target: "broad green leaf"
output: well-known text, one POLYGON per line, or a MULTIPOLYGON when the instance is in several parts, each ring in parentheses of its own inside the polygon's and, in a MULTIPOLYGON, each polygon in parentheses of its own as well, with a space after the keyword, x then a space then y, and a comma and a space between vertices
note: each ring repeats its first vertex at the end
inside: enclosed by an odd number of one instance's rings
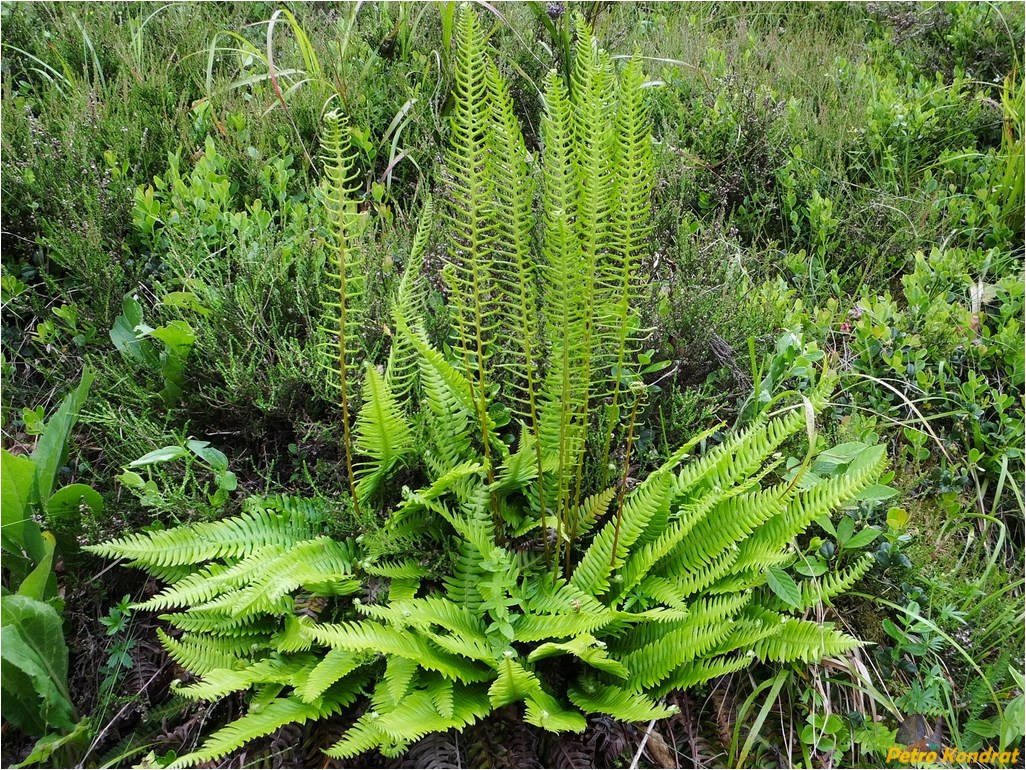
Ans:
POLYGON ((6 669, 0 683, 9 696, 5 700, 5 715, 19 726, 38 736, 38 723, 42 722, 49 727, 70 730, 74 727, 73 710, 67 688, 68 651, 64 639, 60 615, 50 605, 25 596, 5 596, 0 602, 0 621, 2 625, 3 643, 0 653, 6 669), (16 720, 23 718, 23 714, 16 710, 8 711, 7 704, 16 699, 25 704, 34 703, 37 718, 27 725, 19 724, 16 720), (13 670, 21 675, 9 676, 13 670))
POLYGON ((880 531, 870 527, 866 527, 852 537, 840 547, 844 549, 857 549, 865 547, 874 541, 881 534, 880 531))
POLYGON ((824 560, 818 556, 813 557, 799 557, 794 566, 795 571, 804 576, 809 577, 817 577, 826 573, 828 568, 824 560))
POLYGON ((92 734, 91 725, 89 718, 84 718, 78 722, 73 731, 65 735, 52 733, 45 735, 37 741, 30 754, 18 764, 12 766, 12 768, 19 768, 36 766, 50 758, 55 751, 67 745, 82 741, 87 745, 92 734))
POLYGON ((866 487, 853 498, 859 502, 875 503, 887 500, 892 498, 899 494, 899 490, 882 484, 877 484, 866 487))
POLYGON ((827 473, 843 465, 849 464, 861 453, 867 449, 867 445, 860 442, 851 442, 838 445, 819 454, 812 465, 812 472, 819 474, 827 473))
POLYGON ((832 521, 828 515, 819 516, 815 521, 820 527, 833 536, 836 537, 837 533, 832 521))
POLYGON ((155 369, 158 364, 157 354, 152 343, 140 337, 136 330, 143 322, 142 306, 131 294, 126 294, 123 299, 123 314, 117 317, 109 333, 110 338, 116 349, 135 363, 148 369, 155 369))
POLYGON ((90 486, 85 484, 71 484, 60 489, 51 496, 46 505, 48 515, 51 522, 58 521, 68 521, 75 522, 81 514, 81 506, 86 506, 94 514, 102 513, 103 506, 103 497, 90 486))
POLYGON ((59 470, 67 455, 67 443, 87 395, 94 375, 88 368, 83 371, 82 378, 77 388, 64 398, 55 414, 51 417, 31 457, 36 463, 36 479, 39 499, 42 503, 49 499, 59 470))
POLYGON ((189 440, 186 445, 195 455, 209 464, 214 471, 222 472, 228 469, 228 459, 226 455, 218 449, 211 447, 209 442, 194 440, 189 440))
POLYGON ((130 463, 128 467, 138 467, 161 463, 170 461, 184 457, 188 455, 188 451, 184 448, 180 446, 167 446, 150 452, 130 463))
POLYGON ((772 566, 767 569, 767 583, 774 594, 789 606, 797 608, 801 602, 801 591, 791 576, 778 566, 772 566))
POLYGON ((190 350, 196 338, 195 332, 187 322, 179 320, 175 320, 162 327, 152 330, 149 336, 157 339, 165 344, 178 355, 184 357, 190 350))
POLYGON ((0 452, 0 502, 2 509, 0 516, 2 523, 2 543, 4 548, 12 553, 17 553, 23 550, 29 553, 42 553, 38 534, 39 528, 30 518, 30 504, 31 492, 35 474, 35 463, 30 459, 12 454, 3 448, 0 452))
POLYGON ((161 305, 167 307, 177 307, 189 309, 203 316, 208 316, 211 311, 200 302, 195 293, 187 291, 177 291, 175 292, 170 292, 162 298, 161 305))
POLYGON ((42 532, 41 535, 45 548, 42 558, 38 559, 37 564, 21 583, 16 594, 40 601, 45 601, 57 595, 56 577, 53 571, 53 566, 56 543, 54 536, 49 532, 42 532))

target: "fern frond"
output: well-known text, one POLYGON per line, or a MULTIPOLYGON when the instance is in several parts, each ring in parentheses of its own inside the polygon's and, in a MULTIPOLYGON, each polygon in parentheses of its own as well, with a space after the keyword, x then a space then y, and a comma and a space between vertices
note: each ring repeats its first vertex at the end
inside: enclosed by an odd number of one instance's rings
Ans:
POLYGON ((268 546, 288 547, 315 535, 308 523, 299 517, 264 509, 251 511, 235 517, 215 522, 199 522, 170 529, 143 533, 136 533, 102 544, 83 547, 86 551, 103 557, 132 559, 144 568, 194 564, 218 558, 244 558, 260 548, 268 546))
POLYGON ((480 551, 468 542, 462 541, 459 546, 458 554, 454 563, 452 573, 444 577, 444 583, 448 597, 458 605, 472 612, 476 612, 481 604, 482 598, 478 588, 479 584, 484 578, 484 572, 480 565, 481 558, 480 551))
POLYGON ((653 693, 658 698, 676 690, 683 690, 691 688, 715 678, 739 671, 751 665, 756 659, 754 653, 750 652, 744 654, 732 656, 698 658, 687 663, 672 673, 653 693))
POLYGON ((612 610, 605 609, 601 612, 582 611, 569 614, 534 614, 521 616, 515 626, 515 642, 534 642, 549 639, 561 639, 582 634, 592 634, 610 624, 614 619, 612 610))
POLYGON ((793 485, 783 483, 773 488, 731 497, 714 506, 711 511, 697 523, 672 558, 673 569, 694 572, 713 562, 737 543, 746 539, 759 526, 773 517, 782 513, 793 494, 793 485))
POLYGON ((158 616, 160 619, 181 630, 193 632, 204 632, 222 636, 247 636, 256 633, 262 634, 275 632, 278 624, 272 619, 234 618, 224 612, 201 612, 193 610, 188 610, 158 616))
POLYGON ((420 668, 416 661, 397 656, 388 656, 382 681, 384 686, 382 693, 387 696, 387 700, 376 693, 373 704, 375 708, 395 707, 411 690, 420 668))
POLYGON ((703 656, 715 647, 730 631, 732 625, 728 620, 699 625, 689 619, 655 641, 619 658, 630 672, 629 686, 636 691, 652 687, 658 684, 677 668, 690 661, 703 656))
MULTIPOLYGON (((423 205, 408 259, 391 307, 392 319, 407 326, 421 315, 424 302, 423 295, 424 291, 421 273, 434 216, 434 204, 429 198, 423 205)), ((396 400, 406 411, 410 395, 417 376, 417 361, 416 350, 404 334, 394 332, 383 379, 396 400)))
POLYGON ((444 214, 450 232, 449 263, 443 272, 449 292, 454 324, 458 333, 456 343, 462 361, 464 377, 471 387, 473 410, 480 433, 486 468, 490 466, 491 443, 488 426, 488 399, 494 379, 492 368, 493 343, 501 325, 501 288, 496 282, 494 254, 497 235, 496 222, 492 212, 495 182, 490 173, 492 110, 488 81, 488 61, 483 34, 475 11, 469 5, 461 10, 457 23, 458 45, 454 71, 454 107, 450 120, 450 141, 446 165, 448 202, 444 214))
POLYGON ((425 630, 432 626, 439 626, 444 629, 472 636, 484 636, 485 626, 479 616, 456 603, 441 597, 434 596, 403 601, 393 601, 386 605, 359 604, 358 609, 361 613, 390 623, 398 627, 409 627, 425 630))
POLYGON ((276 654, 262 659, 242 669, 216 669, 205 674, 200 681, 185 687, 174 688, 176 693, 191 700, 215 700, 226 696, 231 693, 248 689, 254 685, 272 683, 289 684, 301 669, 308 668, 312 669, 316 664, 316 659, 311 655, 307 654, 286 658, 276 654))
POLYGON ((330 688, 337 682, 358 668, 366 662, 366 656, 346 650, 336 649, 331 649, 311 668, 304 682, 296 686, 296 693, 305 703, 314 703, 330 688))
POLYGON ((327 756, 336 759, 347 759, 372 750, 379 747, 385 739, 384 733, 377 727, 378 713, 372 711, 363 714, 340 740, 324 751, 327 756))
POLYGON ((763 639, 756 643, 754 650, 759 659, 765 661, 789 662, 799 660, 807 662, 818 661, 825 657, 837 655, 852 651, 862 645, 859 641, 834 629, 831 623, 820 624, 788 617, 774 635, 763 639))
POLYGON ((542 688, 525 700, 525 721, 553 733, 566 732, 583 732, 587 726, 587 721, 581 713, 575 710, 566 708, 554 697, 542 688))
POLYGON ((413 559, 405 559, 397 561, 391 561, 361 562, 361 569, 365 574, 390 578, 393 582, 397 580, 411 580, 424 577, 428 574, 427 569, 413 559))
POLYGON ((180 640, 173 639, 159 627, 156 632, 158 639, 173 660, 188 671, 201 675, 220 669, 231 669, 242 668, 249 664, 251 660, 239 654, 237 650, 228 651, 213 637, 199 635, 190 637, 186 635, 180 640))
POLYGON ((272 545, 259 548, 229 568, 216 562, 186 577, 147 600, 133 605, 133 609, 145 611, 165 610, 173 607, 195 605, 210 601, 221 594, 239 589, 247 585, 258 576, 266 574, 265 568, 268 561, 275 559, 287 551, 286 547, 278 545, 272 545))
MULTIPOLYGON (((613 148, 613 181, 615 195, 609 230, 608 253, 602 263, 597 278, 602 309, 600 316, 600 334, 612 374, 609 378, 612 398, 611 414, 617 413, 623 386, 623 371, 639 348, 644 335, 637 314, 644 284, 641 279, 641 262, 650 247, 650 199, 654 184, 654 168, 651 134, 642 88, 644 77, 639 57, 634 56, 624 71, 619 84, 613 148)), ((611 443, 616 423, 610 420, 603 437, 599 457, 600 479, 606 479, 611 443)))
POLYGON ((425 669, 436 671, 450 679, 464 681, 484 681, 490 677, 482 668, 466 659, 435 649, 423 637, 413 635, 370 621, 355 623, 321 624, 312 627, 309 632, 319 643, 328 646, 352 651, 388 654, 407 658, 416 662, 425 669))
POLYGON ((578 524, 578 536, 582 537, 586 535, 592 530, 599 520, 608 510, 610 504, 616 495, 616 487, 609 487, 603 491, 592 495, 583 500, 579 509, 576 520, 578 524))
POLYGON ((355 195, 356 172, 353 153, 344 119, 338 111, 326 114, 322 139, 324 179, 320 192, 326 218, 325 238, 328 248, 324 276, 330 298, 322 300, 323 320, 319 330, 322 336, 319 347, 322 355, 321 366, 325 373, 325 381, 337 394, 341 414, 346 467, 350 488, 358 511, 359 507, 351 448, 351 412, 355 399, 352 375, 358 368, 364 347, 364 296, 366 272, 360 250, 351 247, 358 216, 355 195))
POLYGON ((284 627, 271 638, 271 646, 280 653, 291 653, 307 651, 313 646, 314 638, 310 631, 314 624, 313 620, 306 616, 297 616, 289 614, 285 618, 284 627))
POLYGON ((619 662, 610 658, 606 649, 605 643, 588 634, 580 634, 563 644, 551 642, 540 645, 527 656, 530 662, 557 655, 570 654, 594 668, 622 679, 626 679, 629 674, 626 668, 619 662))
POLYGON ((436 707, 430 695, 423 691, 415 691, 403 699, 394 710, 380 714, 375 723, 378 730, 393 740, 406 744, 419 739, 431 732, 443 732, 449 729, 461 729, 490 713, 491 709, 487 694, 481 687, 456 685, 452 693, 453 713, 450 717, 443 716, 436 707))
POLYGON ((335 693, 332 697, 325 696, 319 704, 308 704, 295 697, 276 698, 258 710, 254 710, 211 735, 199 749, 180 757, 169 764, 168 768, 185 768, 219 759, 255 739, 271 733, 288 724, 303 724, 312 719, 321 719, 340 711, 355 700, 358 690, 354 688, 335 693))
POLYGON ((527 165, 527 152, 507 87, 494 62, 487 60, 486 81, 488 97, 491 106, 489 171, 493 186, 493 212, 496 236, 492 256, 496 285, 500 295, 500 329, 507 341, 497 362, 503 373, 503 395, 516 414, 524 419, 533 434, 537 431, 537 397, 540 350, 536 266, 531 253, 533 223, 532 208, 533 186, 527 165))
POLYGON ((741 544, 741 553, 733 568, 737 572, 750 568, 757 569, 765 564, 768 556, 779 554, 789 540, 806 529, 819 516, 826 515, 835 510, 843 503, 850 501, 857 493, 871 484, 878 478, 886 463, 885 447, 880 446, 868 447, 855 457, 845 472, 831 477, 809 489, 794 494, 785 512, 770 519, 741 544))
POLYGON ((256 576, 243 588, 222 595, 197 607, 203 610, 220 610, 228 612, 234 617, 281 611, 278 601, 297 588, 304 587, 321 595, 345 596, 360 590, 360 584, 352 575, 353 552, 351 546, 328 537, 320 537, 299 544, 265 563, 263 572, 256 576))
MULTIPOLYGON (((853 564, 843 570, 834 572, 820 577, 801 581, 799 585, 801 592, 801 600, 797 610, 801 611, 815 606, 821 602, 827 602, 831 599, 851 589, 869 570, 876 561, 872 553, 865 553, 853 564)), ((778 610, 786 607, 773 605, 778 610)))
POLYGON ((411 429, 399 405, 384 378, 373 365, 367 364, 363 392, 364 403, 357 417, 355 429, 355 445, 358 451, 371 459, 361 464, 355 493, 366 502, 393 467, 409 453, 413 446, 411 429))
POLYGON ((672 486, 670 473, 653 474, 628 497, 624 504, 622 522, 609 521, 594 539, 572 575, 571 583, 584 592, 600 596, 610 588, 609 574, 621 567, 633 544, 644 531, 650 519, 662 511, 668 511, 672 486))
POLYGON ((523 700, 540 692, 542 684, 535 674, 527 669, 513 657, 504 657, 498 662, 497 676, 489 688, 488 694, 493 710, 509 704, 523 700))
POLYGON ((638 722, 664 718, 676 713, 673 709, 658 705, 650 698, 642 694, 625 690, 618 687, 604 685, 590 678, 586 678, 576 686, 571 686, 568 691, 569 698, 577 706, 587 713, 604 713, 624 722, 638 722))
POLYGON ((582 415, 587 411, 587 380, 591 376, 585 346, 592 306, 588 302, 589 297, 576 224, 578 195, 571 104, 565 85, 553 70, 546 77, 544 96, 546 109, 542 119, 543 169, 544 264, 542 270, 546 287, 543 299, 547 338, 551 347, 549 368, 543 384, 540 400, 539 442, 543 453, 557 456, 557 468, 551 495, 560 530, 569 516, 573 473, 584 450, 585 434, 582 415))

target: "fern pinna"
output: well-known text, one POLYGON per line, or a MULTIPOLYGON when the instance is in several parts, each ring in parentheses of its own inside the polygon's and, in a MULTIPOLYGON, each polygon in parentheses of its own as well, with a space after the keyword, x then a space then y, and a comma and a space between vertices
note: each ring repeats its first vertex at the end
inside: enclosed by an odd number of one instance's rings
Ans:
MULTIPOLYGON (((360 360, 342 295, 329 329, 347 395, 354 372, 361 372, 363 404, 351 428, 351 477, 355 497, 368 504, 400 463, 420 458, 425 484, 404 491, 384 526, 392 540, 451 552, 451 569, 436 569, 324 536, 318 505, 287 498, 251 499, 241 517, 128 537, 89 548, 93 553, 130 560, 168 585, 138 608, 160 611, 170 630, 160 636, 171 657, 198 678, 175 689, 188 698, 209 699, 251 690, 252 709, 171 766, 184 767, 214 760, 283 725, 325 718, 361 703, 351 726, 326 753, 342 759, 375 749, 391 757, 429 733, 463 728, 497 709, 521 703, 525 721, 552 732, 583 731, 588 713, 637 722, 671 715, 667 695, 758 662, 809 662, 851 651, 859 642, 830 625, 805 618, 808 610, 851 587, 871 566, 867 557, 819 578, 795 582, 787 571, 798 556, 792 543, 817 520, 849 505, 881 476, 885 462, 883 447, 847 445, 844 462, 817 462, 812 413, 825 404, 833 383, 828 373, 803 403, 761 417, 695 458, 713 431, 695 437, 630 490, 624 473, 603 484, 611 446, 623 447, 627 467, 645 384, 624 377, 637 342, 639 271, 647 239, 651 165, 639 60, 630 60, 620 73, 580 22, 570 84, 551 72, 546 79, 542 158, 534 180, 508 95, 473 10, 463 9, 459 21, 459 44, 444 218, 451 242, 443 273, 454 313, 452 359, 433 343, 422 322, 420 271, 432 212, 428 205, 393 305, 394 336, 383 370, 360 360), (804 464, 782 469, 781 449, 807 432, 810 444, 804 464), (534 248, 533 184, 541 185, 541 248, 534 248), (370 581, 389 587, 361 600, 370 581), (795 590, 780 591, 781 574, 795 590), (630 398, 630 417, 617 418, 630 398)), ((339 260, 332 280, 350 287, 346 264, 339 260)))

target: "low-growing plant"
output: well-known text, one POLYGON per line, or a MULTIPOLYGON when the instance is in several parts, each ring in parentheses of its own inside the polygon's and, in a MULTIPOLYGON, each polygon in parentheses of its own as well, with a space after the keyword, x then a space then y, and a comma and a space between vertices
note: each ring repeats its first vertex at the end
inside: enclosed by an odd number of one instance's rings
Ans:
POLYGON ((750 424, 689 463, 690 453, 713 432, 696 435, 641 481, 629 478, 647 386, 640 373, 639 263, 648 246, 651 153, 640 62, 634 58, 619 73, 578 18, 570 83, 551 72, 546 81, 541 174, 532 174, 509 96, 472 9, 457 19, 456 90, 443 209, 450 249, 442 272, 454 321, 450 355, 430 341, 420 323, 419 259, 413 259, 393 305, 395 336, 384 372, 366 362, 357 415, 354 373, 361 372, 359 260, 347 236, 353 219, 348 154, 332 117, 329 163, 333 299, 326 348, 334 357, 330 375, 342 402, 348 469, 355 504, 372 505, 380 482, 420 452, 424 484, 404 490, 385 527, 399 541, 432 540, 454 552, 454 563, 435 580, 423 565, 326 536, 310 506, 295 500, 250 498, 241 517, 124 537, 89 550, 127 559, 170 585, 137 608, 157 611, 181 634, 157 632, 174 660, 201 679, 175 688, 188 698, 209 699, 256 688, 250 711, 171 766, 187 766, 214 759, 284 725, 325 718, 350 706, 371 685, 370 705, 327 754, 347 758, 375 748, 392 756, 428 733, 463 727, 504 706, 523 702, 527 721, 553 732, 582 731, 589 713, 638 722, 674 713, 661 699, 668 693, 762 661, 811 661, 853 650, 859 642, 826 624, 800 618, 803 611, 849 588, 872 563, 865 556, 839 572, 797 582, 790 574, 793 538, 877 481, 885 462, 883 446, 848 446, 843 459, 819 452, 814 417, 833 385, 829 374, 794 408, 772 403, 750 424), (809 441, 805 458, 785 474, 777 449, 803 428, 809 441), (534 177, 541 180, 541 260, 532 256, 534 177), (381 577, 390 580, 386 598, 344 600, 381 577), (408 418, 413 398, 423 419, 408 418))
POLYGON ((87 369, 78 387, 69 394, 46 424, 29 458, 2 450, 2 529, 0 544, 3 554, 3 583, 0 604, 3 634, 2 686, 5 700, 4 718, 28 735, 40 739, 26 762, 40 761, 69 741, 82 737, 76 727, 78 716, 68 688, 68 650, 64 636, 62 615, 64 603, 58 592, 55 570, 58 540, 53 531, 43 530, 38 522, 45 521, 64 530, 75 527, 82 505, 97 514, 102 507, 102 497, 85 484, 70 484, 54 490, 67 456, 67 445, 93 378, 87 369))

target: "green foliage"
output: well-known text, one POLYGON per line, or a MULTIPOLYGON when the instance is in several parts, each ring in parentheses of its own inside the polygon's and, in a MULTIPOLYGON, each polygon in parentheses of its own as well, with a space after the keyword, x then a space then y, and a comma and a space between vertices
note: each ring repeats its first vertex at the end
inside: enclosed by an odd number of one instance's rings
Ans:
POLYGON ((909 460, 921 466, 929 436, 945 435, 943 446, 955 474, 961 469, 978 478, 985 490, 996 495, 991 502, 992 510, 1016 510, 1019 506, 1013 496, 999 494, 1004 479, 1023 484, 1023 404, 1020 396, 1024 383, 1023 348, 1023 291, 1021 262, 1003 265, 998 251, 933 250, 930 254, 916 254, 915 269, 902 277, 901 299, 866 291, 849 311, 832 300, 811 319, 801 320, 801 309, 789 321, 794 329, 803 325, 814 339, 825 340, 829 334, 842 334, 851 352, 850 370, 868 376, 852 385, 850 398, 856 398, 882 417, 898 420, 928 419, 927 428, 906 428, 903 438, 910 444, 909 460))
POLYGON ((62 533, 75 532, 84 507, 99 515, 103 505, 102 498, 88 485, 72 484, 53 491, 62 465, 66 462, 70 437, 89 390, 94 375, 86 370, 78 387, 67 395, 43 428, 31 457, 14 455, 6 449, 0 450, 0 474, 2 478, 2 530, 0 545, 4 558, 4 581, 0 603, 3 632, 2 684, 5 704, 5 719, 29 735, 40 739, 32 755, 40 761, 65 743, 80 736, 75 724, 78 720, 68 687, 68 653, 61 614, 65 605, 58 592, 55 571, 58 541, 53 532, 42 530, 37 521, 46 521, 62 533))
MULTIPOLYGON (((342 759, 375 748, 393 756, 427 733, 461 728, 504 706, 523 702, 527 721, 552 732, 582 732, 589 712, 634 722, 676 713, 659 698, 757 661, 812 661, 853 650, 859 642, 832 627, 789 615, 846 589, 867 569, 868 561, 801 590, 785 570, 794 560, 787 543, 877 481, 885 462, 883 447, 850 446, 846 463, 817 461, 812 409, 825 403, 830 377, 802 408, 764 416, 689 463, 689 453, 708 433, 680 448, 633 490, 602 484, 615 430, 599 435, 594 469, 585 454, 590 424, 608 398, 607 417, 615 427, 621 396, 634 402, 624 436, 627 465, 644 381, 623 384, 637 336, 638 264, 645 247, 651 170, 637 59, 617 79, 612 63, 579 20, 571 97, 557 75, 548 76, 542 196, 547 264, 530 265, 531 198, 522 140, 473 10, 458 16, 457 92, 449 170, 452 200, 447 216, 453 243, 444 272, 455 313, 454 365, 428 340, 401 292, 394 315, 400 338, 418 365, 428 484, 405 493, 385 526, 397 539, 448 541, 458 556, 440 585, 423 582, 428 573, 415 563, 384 561, 353 543, 327 539, 289 503, 252 500, 244 517, 130 536, 89 549, 103 556, 128 558, 170 584, 138 608, 171 611, 161 617, 184 631, 180 638, 159 634, 173 659, 203 678, 180 692, 192 698, 213 698, 256 687, 261 704, 173 766, 188 766, 220 756, 283 725, 336 714, 355 698, 385 659, 367 711, 327 754, 342 759), (810 439, 808 458, 788 476, 775 475, 777 448, 804 428, 810 439), (359 590, 365 575, 391 578, 388 600, 341 599, 359 590), (510 547, 512 538, 540 530, 547 558, 531 557, 510 547), (323 618, 296 613, 301 594, 328 599, 323 618), (563 660, 565 687, 549 675, 553 657, 563 660), (544 329, 533 322, 544 304, 552 309, 544 329), (507 424, 520 439, 515 451, 507 444, 507 424)), ((368 364, 353 449, 369 458, 356 493, 365 499, 409 449, 414 431, 385 376, 368 364)), ((344 416, 350 364, 346 240, 344 207, 328 202, 338 220, 334 341, 344 416)))
POLYGON ((164 386, 158 393, 166 404, 173 405, 181 395, 184 383, 186 361, 195 339, 192 327, 184 321, 178 320, 170 321, 167 325, 154 329, 143 323, 142 307, 136 298, 126 294, 123 300, 123 314, 117 317, 109 334, 114 345, 129 361, 161 377, 164 386), (158 348, 151 340, 158 340, 162 347, 158 348))
MULTIPOLYGON (((531 766, 530 729, 509 717, 520 708, 534 724, 587 733, 540 737, 540 763, 620 765, 616 747, 640 740, 636 728, 612 720, 683 710, 656 726, 646 746, 658 762, 659 736, 699 762, 779 763, 781 750, 801 749, 803 764, 871 765, 907 734, 890 716, 898 706, 936 713, 945 734, 965 748, 1021 741, 1021 606, 1023 217, 1021 6, 999 3, 786 5, 539 3, 482 6, 475 75, 466 77, 468 29, 455 3, 266 6, 3 5, 3 337, 4 587, 68 597, 69 689, 88 721, 44 735, 25 763, 120 765, 205 708, 184 697, 165 705, 159 676, 137 692, 157 651, 114 604, 131 587, 121 572, 90 565, 75 543, 266 509, 308 519, 295 555, 336 576, 343 558, 363 603, 316 594, 285 548, 265 552, 284 582, 240 574, 241 588, 286 595, 262 617, 283 636, 258 673, 208 672, 204 698, 255 688, 252 712, 288 696, 309 704, 356 676, 375 700, 347 748, 403 749, 402 720, 441 730, 499 711, 467 736, 436 732, 412 746, 407 762, 531 766), (881 441, 894 447, 895 469, 784 546, 748 605, 787 616, 835 619, 872 642, 859 666, 800 667, 760 684, 765 667, 709 688, 723 741, 698 718, 694 694, 629 689, 634 674, 613 642, 658 621, 604 617, 588 596, 615 613, 681 612, 734 573, 717 539, 756 537, 781 482, 802 493, 848 472, 858 455, 881 441), (840 387, 820 414, 815 451, 794 434, 729 498, 700 505, 738 506, 729 528, 679 526, 680 510, 657 506, 639 535, 639 504, 666 482, 648 477, 692 437, 699 458, 746 426, 795 411, 781 390, 812 391, 823 368, 838 370, 840 387), (97 376, 78 424, 82 448, 54 462, 49 498, 27 502, 38 527, 13 525, 31 448, 63 390, 86 365, 97 376), (417 661, 386 631, 373 655, 305 638, 302 628, 372 623, 424 639, 431 650, 486 668, 489 680, 455 682, 417 661), (356 283, 344 410, 337 390, 337 313, 336 242, 325 202, 336 193, 352 211, 348 268, 356 283), (572 586, 592 591, 526 610, 495 585, 533 591, 541 573, 572 586), (344 195, 315 162, 330 152, 324 114, 334 113, 351 177, 344 195), (350 553, 319 561, 320 538, 360 534, 350 553), (516 656, 493 665, 481 659, 480 635, 498 651, 513 628, 516 656), (659 566, 687 541, 706 544, 667 578, 659 566), (316 498, 245 502, 256 489, 286 489, 316 498), (585 43, 576 10, 608 41, 610 56, 585 43), (475 249, 453 240, 473 215, 481 222, 475 249), (460 153, 474 145, 482 162, 476 188, 460 153), (417 233, 413 213, 431 189, 439 220, 425 203, 417 233), (123 720, 121 707, 148 709, 150 720, 123 720), (438 599, 472 607, 477 626, 438 599), (874 563, 862 594, 843 594, 874 563), (483 502, 488 522, 460 523, 483 502), (447 93, 476 93, 472 110, 447 93), (465 141, 438 153, 462 125, 465 141)), ((199 671, 247 652, 265 626, 191 608, 166 641, 178 660, 199 671), (241 632, 205 648, 197 641, 213 621, 241 632)), ((680 687, 745 668, 749 657, 703 654, 671 676, 680 687)), ((316 761, 297 740, 279 757, 285 730, 245 749, 299 765, 316 761)), ((168 587, 209 566, 234 568, 240 557, 226 554, 199 563, 153 568, 168 587)), ((257 719, 220 741, 230 746, 253 735, 257 719)), ((25 745, 13 723, 5 761, 25 745)), ((772 649, 750 625, 746 649, 772 649)), ((314 714, 282 703, 280 717, 314 714)), ((454 662, 417 649, 436 668, 454 662)))
POLYGON ((66 396, 45 426, 30 457, 17 456, 3 448, 3 515, 1 547, 5 555, 5 589, 17 587, 18 593, 41 601, 56 600, 57 590, 53 569, 57 542, 53 534, 40 528, 37 519, 64 530, 76 528, 83 504, 98 515, 104 503, 97 493, 86 485, 74 484, 53 491, 59 477, 59 470, 66 462, 71 434, 83 406, 93 378, 92 372, 86 370, 77 388, 66 396))
POLYGON ((4 638, 3 657, 3 688, 8 704, 4 717, 30 735, 43 736, 54 730, 71 730, 76 720, 67 687, 68 656, 59 614, 51 605, 28 596, 8 595, 0 603, 4 638))

